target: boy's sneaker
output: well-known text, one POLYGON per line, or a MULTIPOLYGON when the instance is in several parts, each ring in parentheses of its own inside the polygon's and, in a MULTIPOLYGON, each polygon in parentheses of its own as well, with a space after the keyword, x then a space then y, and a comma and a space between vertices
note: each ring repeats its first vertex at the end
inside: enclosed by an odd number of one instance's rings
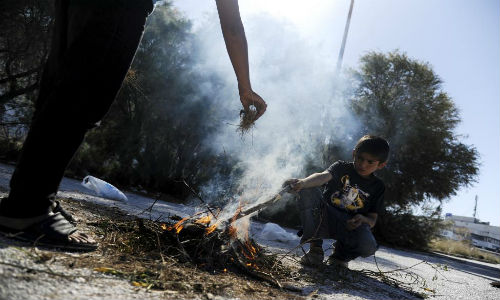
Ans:
POLYGON ((337 267, 348 268, 349 261, 343 261, 336 258, 332 255, 330 255, 327 261, 327 265, 337 267))
POLYGON ((324 256, 324 252, 322 248, 323 247, 311 247, 309 251, 301 258, 300 262, 302 265, 309 266, 317 266, 322 264, 323 262, 324 256))

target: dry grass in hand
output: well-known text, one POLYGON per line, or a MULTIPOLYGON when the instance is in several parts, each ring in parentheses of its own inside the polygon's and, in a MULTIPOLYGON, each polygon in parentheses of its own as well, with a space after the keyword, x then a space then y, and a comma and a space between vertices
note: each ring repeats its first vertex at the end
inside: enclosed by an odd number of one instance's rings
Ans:
POLYGON ((248 110, 241 110, 240 113, 240 123, 238 126, 237 131, 241 133, 241 135, 243 135, 249 131, 255 124, 257 113, 257 111, 255 107, 251 106, 248 110))

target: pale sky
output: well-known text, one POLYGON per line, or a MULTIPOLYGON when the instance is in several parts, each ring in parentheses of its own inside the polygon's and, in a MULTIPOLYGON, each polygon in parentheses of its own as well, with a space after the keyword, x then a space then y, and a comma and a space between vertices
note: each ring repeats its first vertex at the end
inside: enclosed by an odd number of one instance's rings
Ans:
MULTIPOLYGON (((360 56, 370 51, 391 51, 398 49, 414 59, 429 63, 444 82, 443 89, 454 101, 460 112, 462 122, 455 133, 463 135, 462 142, 476 147, 480 155, 480 175, 477 182, 473 187, 461 190, 444 205, 443 211, 464 216, 473 216, 474 198, 478 196, 477 217, 496 226, 500 225, 500 26, 500 1, 494 0, 357 0, 354 7, 343 63, 344 67, 357 67, 360 56)), ((295 28, 298 38, 307 40, 310 45, 330 58, 325 61, 324 67, 334 69, 341 42, 350 2, 349 0, 240 0, 240 10, 247 33, 251 68, 252 62, 252 39, 258 39, 258 33, 252 32, 251 16, 267 14, 295 28)), ((194 25, 194 30, 217 11, 213 0, 176 0, 172 2, 194 25)), ((265 98, 272 107, 272 96, 265 98)))

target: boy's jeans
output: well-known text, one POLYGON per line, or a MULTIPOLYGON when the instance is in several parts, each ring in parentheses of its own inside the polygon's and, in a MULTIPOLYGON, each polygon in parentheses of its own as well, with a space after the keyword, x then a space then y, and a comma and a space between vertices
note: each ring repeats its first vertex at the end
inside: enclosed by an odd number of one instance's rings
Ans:
POLYGON ((319 188, 302 189, 299 193, 300 198, 297 200, 300 213, 301 222, 303 227, 303 235, 301 239, 301 243, 313 241, 317 239, 336 239, 336 244, 333 256, 342 261, 349 261, 360 256, 367 257, 374 254, 378 246, 368 224, 364 224, 352 231, 348 231, 346 227, 346 221, 352 217, 347 213, 324 203, 322 194, 319 188))
POLYGON ((46 213, 49 209, 64 173, 65 169, 84 138, 86 132, 97 124, 107 112, 119 90, 132 61, 142 36, 146 19, 153 9, 152 0, 56 0, 54 28, 50 54, 44 68, 39 94, 36 104, 34 117, 15 171, 11 179, 9 198, 3 200, 0 210, 4 216, 15 217, 30 217, 46 213))

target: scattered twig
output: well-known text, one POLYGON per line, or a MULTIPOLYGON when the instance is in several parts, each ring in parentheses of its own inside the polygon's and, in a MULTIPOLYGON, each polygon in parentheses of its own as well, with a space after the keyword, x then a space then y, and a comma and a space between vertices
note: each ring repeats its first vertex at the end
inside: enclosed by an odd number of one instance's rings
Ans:
POLYGON ((149 211, 150 217, 152 213, 152 210, 154 206, 157 202, 159 199, 159 197, 156 197, 153 203, 147 208, 142 211, 136 215, 137 217, 141 215, 147 211, 149 211))
POLYGON ((182 181, 185 185, 191 192, 194 195, 204 204, 212 216, 217 220, 217 215, 213 213, 210 207, 202 198, 187 182, 183 179, 182 181))

